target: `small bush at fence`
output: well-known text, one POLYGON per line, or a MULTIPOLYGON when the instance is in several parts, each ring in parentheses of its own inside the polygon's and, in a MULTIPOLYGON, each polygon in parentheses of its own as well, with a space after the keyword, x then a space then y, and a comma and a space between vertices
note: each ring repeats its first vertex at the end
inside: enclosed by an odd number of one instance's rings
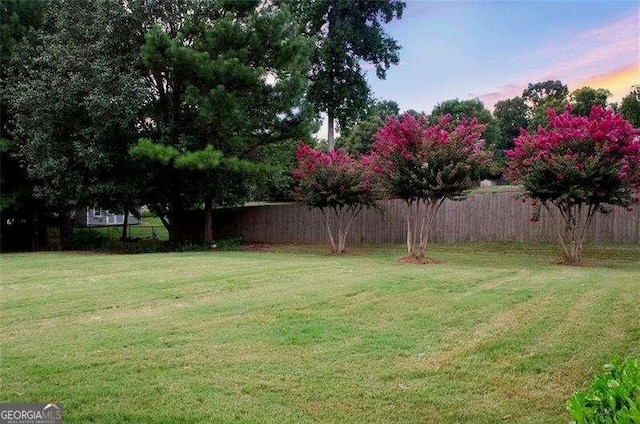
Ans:
POLYGON ((226 251, 229 250, 237 250, 242 246, 243 241, 241 237, 236 237, 238 238, 220 239, 216 241, 209 247, 213 249, 226 251))
POLYGON ((68 250, 96 250, 105 248, 111 243, 108 235, 89 228, 78 228, 73 231, 70 237, 68 244, 68 250))
POLYGON ((635 424, 640 423, 640 359, 627 359, 623 361, 613 361, 605 366, 605 374, 594 376, 594 381, 588 391, 583 393, 579 392, 574 394, 569 401, 567 407, 574 419, 573 423, 582 424, 635 424))

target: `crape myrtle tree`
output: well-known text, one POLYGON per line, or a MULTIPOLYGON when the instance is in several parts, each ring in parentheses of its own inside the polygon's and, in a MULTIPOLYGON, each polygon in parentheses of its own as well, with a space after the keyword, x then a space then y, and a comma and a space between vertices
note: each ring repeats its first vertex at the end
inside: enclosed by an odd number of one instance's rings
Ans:
POLYGON ((398 64, 400 45, 384 31, 383 25, 401 17, 406 4, 399 0, 288 0, 281 3, 289 3, 303 22, 307 36, 315 40, 315 47, 311 56, 312 65, 309 77, 310 83, 308 98, 318 112, 327 113, 328 131, 328 150, 334 150, 334 129, 339 128, 347 128, 363 116, 370 98, 370 90, 363 71, 363 64, 370 64, 375 68, 376 76, 381 79, 385 78, 387 69, 393 64, 398 64))
POLYGON ((207 242, 213 239, 213 205, 234 205, 246 200, 255 189, 255 180, 263 178, 267 171, 257 155, 263 146, 306 136, 308 110, 303 97, 307 86, 309 42, 299 31, 287 7, 259 0, 244 1, 172 0, 161 2, 146 2, 153 25, 146 34, 142 54, 149 97, 142 130, 145 135, 130 151, 147 170, 145 197, 168 229, 172 242, 179 242, 186 237, 183 227, 189 224, 188 211, 204 206, 205 215, 204 232, 207 242))
POLYGON ((382 192, 378 183, 378 176, 373 172, 371 156, 365 156, 355 159, 342 149, 326 152, 316 150, 301 142, 296 152, 298 167, 292 172, 296 182, 293 198, 304 203, 311 208, 316 208, 322 213, 333 252, 340 254, 344 252, 349 231, 354 220, 364 208, 376 207, 377 201, 381 199, 382 192))
POLYGON ((569 263, 579 263, 582 258, 583 241, 595 214, 600 212, 605 213, 613 206, 630 207, 637 199, 637 191, 640 187, 640 142, 637 137, 640 133, 620 116, 609 110, 595 106, 587 117, 573 115, 570 108, 560 114, 549 110, 549 129, 541 128, 531 134, 525 131, 515 140, 515 147, 506 152, 508 159, 508 178, 514 183, 521 184, 537 206, 532 220, 539 219, 540 208, 557 210, 564 224, 559 227, 559 238, 564 258, 569 263))
POLYGON ((429 233, 438 210, 446 199, 461 200, 490 163, 491 154, 484 149, 484 141, 482 137, 485 127, 474 118, 470 120, 463 118, 458 124, 454 124, 451 115, 442 116, 434 125, 428 125, 427 118, 423 115, 405 114, 399 118, 388 119, 386 125, 379 130, 373 149, 375 156, 375 170, 380 173, 390 195, 403 200, 406 204, 406 239, 408 256, 420 260, 424 259, 429 237, 429 233))

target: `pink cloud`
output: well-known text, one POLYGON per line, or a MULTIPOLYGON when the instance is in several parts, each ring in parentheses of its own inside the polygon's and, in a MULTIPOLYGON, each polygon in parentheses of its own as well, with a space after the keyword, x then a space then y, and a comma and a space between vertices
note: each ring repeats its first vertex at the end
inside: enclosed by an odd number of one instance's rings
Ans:
POLYGON ((483 103, 488 110, 492 110, 497 102, 504 99, 516 97, 521 95, 523 90, 524 90, 525 86, 517 84, 512 83, 499 87, 497 91, 486 93, 481 94, 477 96, 483 103))
POLYGON ((560 80, 572 89, 579 88, 584 85, 594 84, 599 86, 593 88, 609 88, 616 98, 618 89, 611 85, 623 69, 623 75, 630 75, 628 69, 638 69, 640 64, 640 15, 634 14, 606 25, 578 34, 571 40, 547 46, 520 58, 517 62, 521 63, 526 62, 547 65, 535 67, 518 81, 496 88, 494 91, 481 94, 477 96, 490 111, 498 101, 521 95, 528 83, 549 80, 560 80))
POLYGON ((605 73, 614 68, 640 62, 640 20, 638 14, 633 14, 612 23, 578 34, 572 39, 562 43, 556 43, 546 46, 529 56, 528 59, 541 63, 549 63, 549 65, 532 71, 532 76, 544 77, 561 80, 568 83, 585 79, 596 73, 605 73))

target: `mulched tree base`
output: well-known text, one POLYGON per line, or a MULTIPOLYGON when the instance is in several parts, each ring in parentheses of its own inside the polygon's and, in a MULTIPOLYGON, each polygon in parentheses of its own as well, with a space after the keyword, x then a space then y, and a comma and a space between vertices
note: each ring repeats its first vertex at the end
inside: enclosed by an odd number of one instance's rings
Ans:
POLYGON ((400 264, 401 263, 419 265, 436 264, 440 264, 444 262, 441 260, 420 256, 411 255, 407 255, 399 259, 400 264))
POLYGON ((568 266, 577 267, 594 267, 598 266, 595 263, 583 261, 578 262, 572 261, 565 259, 560 259, 553 261, 554 266, 555 265, 568 266))

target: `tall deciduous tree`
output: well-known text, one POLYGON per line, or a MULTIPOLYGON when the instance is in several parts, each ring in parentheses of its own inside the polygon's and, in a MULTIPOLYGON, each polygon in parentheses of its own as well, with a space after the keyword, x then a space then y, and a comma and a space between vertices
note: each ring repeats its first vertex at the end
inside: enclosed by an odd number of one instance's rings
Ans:
POLYGON ((155 24, 146 35, 142 53, 146 73, 145 78, 150 95, 144 131, 147 135, 130 152, 144 161, 149 174, 147 200, 160 215, 169 230, 171 240, 178 241, 184 237, 183 227, 186 211, 203 204, 206 218, 204 229, 206 241, 212 240, 212 205, 237 204, 251 194, 253 178, 265 169, 257 162, 255 154, 260 146, 306 135, 307 109, 303 97, 307 85, 309 44, 299 31, 287 8, 258 0, 242 1, 173 0, 158 3, 148 2, 155 24))
POLYGON ((501 142, 496 146, 494 158, 500 167, 504 167, 506 160, 504 153, 505 150, 510 149, 514 147, 514 139, 520 134, 520 130, 528 128, 528 108, 522 97, 514 97, 514 98, 503 100, 496 103, 494 109, 494 115, 501 131, 501 142))
POLYGON ((380 128, 384 126, 387 118, 397 117, 399 114, 399 107, 397 103, 393 101, 374 100, 370 106, 365 117, 350 128, 347 134, 341 134, 339 145, 352 155, 359 156, 370 153, 372 147, 375 140, 375 135, 380 128))
POLYGON ((408 255, 423 261, 429 239, 429 234, 434 218, 445 199, 458 200, 464 199, 466 190, 470 189, 490 160, 491 154, 483 148, 485 143, 481 136, 486 128, 475 119, 468 120, 463 118, 458 124, 454 124, 451 116, 445 114, 435 125, 428 125, 426 117, 406 114, 397 119, 389 119, 386 125, 378 132, 373 151, 376 156, 377 169, 386 183, 387 189, 392 196, 402 199, 406 203, 407 247, 408 255))
POLYGON ((315 48, 312 55, 311 83, 308 94, 310 102, 316 107, 317 111, 327 113, 329 150, 334 150, 334 133, 336 120, 339 127, 348 127, 364 115, 369 99, 369 89, 363 70, 363 64, 369 64, 375 67, 377 78, 385 79, 387 68, 399 62, 400 45, 384 32, 383 24, 401 17, 406 4, 400 0, 319 0, 310 2, 306 0, 289 0, 304 21, 307 34, 315 39, 315 48))
POLYGON ((522 98, 529 107, 529 129, 535 131, 540 126, 546 126, 548 123, 547 109, 552 109, 559 113, 563 111, 566 105, 568 98, 568 87, 559 80, 549 80, 544 82, 530 83, 527 88, 523 90, 522 98))
POLYGON ((623 98, 620 107, 620 114, 627 120, 636 128, 640 128, 640 85, 634 86, 630 93, 623 98))
MULTIPOLYGON (((592 109, 589 117, 572 115, 570 109, 559 115, 549 110, 549 129, 540 127, 534 134, 525 132, 515 140, 515 147, 507 152, 509 169, 507 176, 512 182, 522 184, 530 197, 538 202, 539 207, 557 210, 562 218, 562 225, 559 229, 559 236, 565 260, 571 263, 580 263, 584 238, 594 215, 599 212, 606 212, 610 206, 628 206, 637 201, 636 193, 640 186, 640 142, 637 138, 640 133, 620 116, 596 106, 592 109)), ((534 219, 540 214, 537 210, 534 219)))
POLYGON ((22 42, 35 38, 41 25, 46 4, 42 2, 29 2, 17 0, 0 1, 0 170, 0 205, 1 221, 0 250, 17 249, 25 250, 37 248, 39 241, 38 226, 42 221, 44 209, 43 203, 33 197, 33 186, 27 178, 26 171, 16 156, 17 144, 14 136, 15 126, 15 117, 9 106, 8 94, 11 82, 17 79, 12 73, 11 62, 22 42))
POLYGON ((19 139, 19 156, 34 184, 34 195, 44 200, 60 214, 63 225, 62 238, 63 244, 70 232, 68 216, 71 210, 93 204, 109 207, 132 208, 131 194, 135 192, 128 154, 128 147, 136 137, 136 118, 144 93, 135 69, 140 47, 130 43, 130 13, 124 5, 111 1, 64 0, 51 2, 44 17, 44 30, 31 43, 23 43, 12 61, 15 76, 8 91, 12 110, 15 114, 16 135, 19 139))
POLYGON ((567 86, 558 80, 550 80, 542 82, 534 83, 529 83, 526 89, 524 89, 522 96, 523 100, 533 109, 550 101, 555 100, 564 101, 569 93, 567 86))
POLYGON ((602 108, 607 107, 607 100, 611 95, 611 91, 604 89, 596 89, 589 87, 583 87, 572 92, 570 96, 570 101, 572 105, 572 113, 579 116, 589 116, 593 106, 598 106, 602 108))

